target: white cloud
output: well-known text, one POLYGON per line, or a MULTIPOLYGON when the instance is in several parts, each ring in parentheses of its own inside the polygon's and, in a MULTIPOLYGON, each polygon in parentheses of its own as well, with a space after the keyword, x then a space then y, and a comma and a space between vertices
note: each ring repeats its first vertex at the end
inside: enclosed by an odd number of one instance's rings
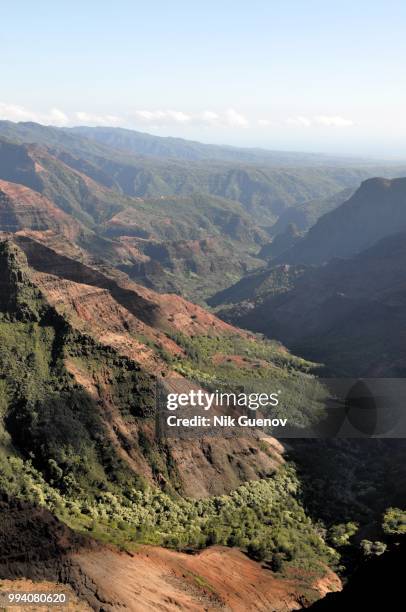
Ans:
POLYGON ((231 107, 221 112, 216 112, 209 109, 197 112, 191 112, 169 109, 165 110, 159 109, 155 110, 139 109, 126 114, 121 117, 113 114, 99 114, 81 110, 67 114, 59 108, 52 108, 47 112, 33 111, 22 106, 4 103, 0 103, 0 119, 21 122, 31 121, 47 125, 64 126, 81 124, 96 126, 123 126, 130 127, 142 124, 154 129, 165 127, 187 126, 227 128, 245 128, 249 126, 249 122, 246 116, 231 107))
POLYGON ((176 111, 170 110, 167 113, 168 117, 174 121, 178 123, 186 123, 190 121, 191 121, 192 117, 191 115, 180 111, 176 111))
POLYGON ((139 119, 146 122, 156 121, 164 118, 166 114, 162 111, 161 111, 136 110, 138 111, 135 111, 135 116, 139 119))
POLYGON ((49 124, 63 126, 68 124, 69 122, 69 118, 64 112, 59 109, 55 108, 53 108, 50 112, 47 120, 49 124))
POLYGON ((0 119, 14 121, 18 122, 21 121, 25 122, 29 121, 53 124, 58 125, 63 125, 67 123, 68 119, 67 115, 60 110, 56 108, 51 109, 48 113, 41 113, 35 112, 18 105, 0 103, 0 119))
POLYGON ((249 122, 245 116, 239 113, 232 108, 229 108, 225 113, 225 117, 227 124, 233 127, 247 127, 249 122))
POLYGON ((75 124, 78 120, 82 123, 92 125, 114 126, 122 123, 122 119, 114 115, 100 115, 79 111, 70 116, 59 108, 52 108, 47 112, 41 112, 33 111, 18 105, 8 104, 0 102, 0 119, 5 120, 9 120, 15 122, 26 122, 30 121, 42 124, 58 126, 60 127, 75 124))
POLYGON ((187 113, 183 111, 169 110, 136 110, 133 115, 136 120, 149 125, 160 126, 181 125, 200 125, 238 127, 247 127, 249 122, 246 117, 232 108, 228 108, 225 112, 219 113, 209 110, 205 110, 197 113, 187 113))
POLYGON ((85 111, 79 111, 75 113, 75 117, 83 124, 89 125, 106 126, 116 126, 122 123, 122 119, 117 116, 108 114, 106 115, 102 115, 84 112, 85 111))
POLYGON ((146 110, 138 110, 134 113, 136 118, 146 123, 151 123, 149 122, 158 123, 189 123, 192 119, 192 115, 181 111, 169 110, 156 110, 152 111, 146 110))
POLYGON ((52 108, 48 113, 41 113, 29 110, 22 106, 4 103, 0 103, 0 119, 18 122, 26 122, 30 121, 50 125, 64 126, 68 124, 69 120, 68 116, 64 112, 56 108, 52 108))
POLYGON ((320 115, 315 117, 315 121, 320 125, 338 127, 348 127, 354 125, 354 123, 352 120, 344 118, 340 116, 332 116, 320 115))
POLYGON ((4 103, 0 103, 0 120, 19 121, 34 121, 37 119, 36 114, 20 106, 16 105, 12 105, 4 103))
POLYGON ((355 124, 352 120, 343 116, 322 114, 309 116, 305 115, 298 115, 276 121, 264 117, 258 119, 254 117, 249 118, 231 106, 223 111, 214 111, 209 109, 193 112, 170 109, 139 109, 119 116, 112 114, 101 114, 84 111, 79 111, 67 113, 58 108, 52 108, 46 112, 33 111, 22 106, 0 102, 0 118, 17 122, 22 121, 32 121, 47 125, 65 126, 81 124, 95 126, 122 126, 136 129, 142 124, 149 129, 174 128, 174 134, 176 129, 184 126, 224 129, 245 129, 251 125, 263 128, 272 126, 285 125, 297 126, 305 128, 347 128, 355 124))
POLYGON ((310 127, 312 124, 312 119, 304 116, 295 116, 297 117, 288 118, 286 121, 288 124, 306 127, 310 127))
POLYGON ((268 127, 275 124, 270 120, 268 119, 258 119, 258 125, 264 127, 268 127))
POLYGON ((320 115, 309 117, 300 115, 294 117, 288 118, 286 121, 287 124, 308 127, 314 126, 337 127, 349 127, 355 124, 353 121, 337 115, 329 116, 331 115, 320 115))
POLYGON ((208 110, 204 111, 200 114, 201 120, 205 123, 211 124, 214 123, 218 122, 220 119, 220 117, 218 113, 211 111, 208 110))

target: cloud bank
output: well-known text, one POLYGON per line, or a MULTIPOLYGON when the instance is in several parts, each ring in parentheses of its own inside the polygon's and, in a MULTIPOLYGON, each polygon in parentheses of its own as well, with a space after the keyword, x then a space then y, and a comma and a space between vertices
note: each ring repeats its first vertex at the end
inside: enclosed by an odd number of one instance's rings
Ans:
POLYGON ((197 113, 189 113, 181 111, 171 110, 137 110, 133 113, 135 118, 145 124, 152 124, 156 126, 164 126, 180 124, 187 125, 203 125, 229 127, 249 127, 249 120, 244 115, 232 108, 228 109, 220 113, 209 110, 205 110, 197 113))
POLYGON ((152 129, 193 126, 193 127, 245 129, 250 127, 255 128, 279 128, 287 125, 308 128, 316 127, 335 128, 346 128, 354 125, 353 120, 337 115, 331 115, 323 114, 312 116, 299 115, 278 120, 265 118, 256 119, 248 117, 231 106, 223 111, 204 110, 197 112, 187 112, 182 110, 164 109, 135 109, 123 115, 93 113, 82 110, 68 113, 58 108, 52 108, 46 112, 37 112, 18 105, 0 102, 0 119, 21 122, 31 121, 48 125, 54 125, 60 127, 77 125, 104 126, 135 128, 148 127, 152 129))
POLYGON ((8 120, 16 122, 30 122, 28 121, 36 122, 48 125, 62 126, 70 124, 68 115, 61 110, 53 107, 48 113, 40 113, 30 110, 18 105, 4 103, 0 102, 0 120, 8 120))

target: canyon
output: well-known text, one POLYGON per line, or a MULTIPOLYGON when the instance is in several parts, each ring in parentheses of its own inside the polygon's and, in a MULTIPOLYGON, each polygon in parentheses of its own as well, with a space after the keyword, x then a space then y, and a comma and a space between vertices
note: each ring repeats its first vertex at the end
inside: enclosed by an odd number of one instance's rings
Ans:
MULTIPOLYGON (((166 436, 159 428, 157 397, 217 389, 255 391, 271 380, 273 389, 286 389, 287 419, 304 428, 326 406, 322 376, 401 376, 404 370, 403 320, 405 180, 390 178, 405 170, 397 166, 323 165, 318 159, 234 150, 208 149, 195 143, 164 141, 118 131, 66 130, 26 123, 0 122, 0 507, 1 585, 64 585, 77 609, 190 610, 218 609, 286 612, 310 607, 363 566, 361 541, 397 547, 397 536, 384 530, 382 519, 391 507, 401 513, 406 489, 404 446, 380 440, 277 440, 263 432, 247 436, 166 436), (303 222, 298 230, 286 223, 294 209, 303 222), (387 178, 369 179, 378 172, 387 178)), ((269 416, 282 424, 285 416, 270 412, 269 416)))

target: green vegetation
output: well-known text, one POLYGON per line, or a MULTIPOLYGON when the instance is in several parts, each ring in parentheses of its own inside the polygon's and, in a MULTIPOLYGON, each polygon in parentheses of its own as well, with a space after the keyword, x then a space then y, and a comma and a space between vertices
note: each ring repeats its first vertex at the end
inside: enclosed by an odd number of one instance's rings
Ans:
MULTIPOLYGON (((72 381, 64 367, 64 360, 69 359, 79 370, 97 374, 109 375, 115 404, 122 407, 123 416, 134 415, 138 418, 148 418, 152 405, 149 396, 148 380, 111 351, 98 346, 88 338, 77 335, 58 319, 47 325, 52 313, 43 306, 42 318, 36 322, 0 320, 0 374, 3 426, 1 430, 0 489, 10 496, 45 506, 75 529, 91 533, 94 537, 126 547, 136 542, 150 542, 180 549, 199 548, 216 543, 241 547, 255 558, 268 561, 279 571, 287 564, 320 569, 320 562, 336 563, 337 555, 326 544, 300 504, 299 485, 292 466, 284 467, 271 479, 247 483, 229 495, 201 500, 184 499, 178 495, 169 495, 151 486, 129 471, 108 441, 100 415, 92 398, 72 381)), ((153 467, 160 472, 168 459, 145 437, 139 436, 138 443, 153 467)), ((219 342, 205 338, 201 344, 207 354, 220 347, 219 342)), ((240 351, 244 346, 247 356, 255 355, 254 346, 230 339, 240 351)), ((262 347, 262 357, 272 355, 271 345, 262 347)))
POLYGON ((271 369, 284 369, 287 373, 298 372, 309 373, 317 367, 315 364, 290 354, 279 342, 265 339, 259 336, 244 336, 231 333, 220 336, 196 335, 191 337, 180 332, 173 334, 168 334, 177 344, 183 348, 186 354, 186 363, 193 362, 197 376, 212 373, 213 377, 219 372, 219 379, 224 368, 228 374, 234 369, 242 373, 248 370, 248 374, 257 378, 268 376, 271 369), (242 357, 242 363, 238 366, 234 360, 226 358, 233 356, 242 357), (214 363, 215 356, 221 361, 214 363), (254 363, 257 367, 251 368, 254 363))
POLYGON ((66 367, 66 362, 84 360, 91 374, 97 369, 114 380, 110 392, 112 401, 135 416, 143 418, 149 416, 154 405, 153 382, 134 363, 119 356, 111 349, 99 346, 89 338, 76 332, 44 301, 36 288, 31 285, 25 274, 21 253, 10 243, 1 243, 0 258, 4 295, 9 297, 0 316, 0 384, 2 391, 1 406, 3 451, 14 449, 14 455, 19 449, 23 457, 32 461, 33 466, 62 491, 86 490, 91 492, 112 487, 130 477, 129 469, 116 453, 108 439, 96 401, 75 381, 66 367))
POLYGON ((383 525, 382 525, 384 533, 391 536, 397 536, 406 534, 406 510, 402 510, 398 508, 388 508, 385 513, 383 519, 383 525))
POLYGON ((129 201, 127 207, 110 221, 99 228, 104 237, 121 240, 123 236, 131 236, 131 241, 150 261, 144 265, 123 263, 119 267, 133 278, 160 291, 180 293, 189 299, 201 302, 220 288, 233 284, 247 272, 259 266, 263 260, 256 258, 260 244, 266 240, 266 234, 257 228, 240 203, 204 194, 193 194, 189 196, 170 196, 144 200, 138 199, 129 201))
POLYGON ((367 439, 305 440, 296 439, 288 441, 291 447, 290 457, 298 468, 298 474, 302 487, 302 502, 309 516, 324 526, 326 542, 341 553, 341 570, 348 573, 359 564, 360 560, 366 556, 380 554, 390 545, 400 541, 405 532, 406 520, 406 510, 394 507, 394 502, 405 496, 404 477, 405 470, 403 441, 367 439))
POLYGON ((248 393, 273 392, 281 390, 280 406, 272 408, 272 417, 288 417, 291 423, 298 427, 305 426, 322 418, 324 413, 324 400, 327 395, 326 389, 319 383, 313 374, 317 365, 288 353, 278 342, 264 339, 259 336, 250 338, 232 334, 219 337, 207 336, 186 336, 180 332, 169 336, 185 350, 185 357, 176 357, 171 361, 172 368, 192 380, 214 391, 223 387, 230 391, 236 390, 248 393))
MULTIPOLYGON (((135 410, 134 398, 147 395, 147 380, 124 368, 125 363, 113 363, 119 357, 104 351, 88 339, 72 336, 70 329, 60 330, 42 323, 4 321, 0 322, 0 361, 3 425, 1 430, 0 489, 12 497, 26 500, 46 507, 75 529, 91 533, 95 537, 127 547, 133 542, 148 542, 181 549, 189 547, 199 548, 216 543, 241 547, 254 557, 269 561, 278 570, 288 564, 320 568, 320 561, 335 562, 338 556, 325 543, 304 511, 299 499, 299 486, 292 467, 283 468, 274 478, 244 485, 229 495, 197 501, 170 495, 146 484, 126 467, 106 439, 103 423, 92 399, 82 390, 76 389, 62 365, 61 354, 72 359, 78 368, 85 363, 89 371, 97 372, 103 366, 113 380, 114 400, 127 415, 135 410), (55 350, 58 345, 63 347, 63 354, 55 350)), ((162 470, 163 459, 145 436, 139 443, 152 465, 158 461, 157 470, 162 470)), ((137 418, 149 416, 147 403, 143 409, 138 406, 137 418)))
POLYGON ((62 491, 56 484, 50 485, 33 466, 31 461, 14 456, 0 463, 0 488, 11 496, 45 506, 73 528, 106 542, 112 542, 124 548, 130 547, 139 542, 158 544, 181 550, 188 548, 198 549, 214 544, 240 547, 255 559, 269 562, 275 570, 280 571, 288 567, 302 567, 322 573, 322 562, 335 566, 339 556, 324 540, 320 531, 311 521, 300 504, 298 483, 293 467, 287 466, 279 471, 274 478, 247 483, 228 495, 200 500, 194 500, 171 496, 150 486, 132 486, 128 484, 115 492, 99 490, 92 495, 76 486, 74 491, 62 491))
POLYGON ((328 160, 322 165, 322 158, 309 155, 274 152, 261 153, 244 150, 237 153, 230 148, 209 147, 210 153, 194 155, 196 149, 207 151, 207 146, 195 143, 163 141, 156 137, 133 132, 124 136, 112 130, 106 139, 99 138, 101 132, 64 130, 32 124, 12 124, 8 122, 0 122, 0 136, 19 143, 35 143, 49 147, 59 155, 65 163, 107 186, 127 195, 145 198, 165 196, 188 196, 192 194, 208 194, 240 202, 258 225, 270 226, 286 208, 316 199, 325 198, 347 187, 357 187, 362 180, 371 176, 386 176, 401 175, 404 168, 375 167, 370 165, 355 167, 351 161, 346 167, 334 160, 333 165, 328 165, 328 160), (152 156, 141 157, 133 153, 133 145, 128 145, 129 137, 137 139, 137 154, 141 150, 152 152, 146 141, 153 139, 152 156), (169 150, 169 156, 160 159, 156 152, 163 148, 169 150), (170 150, 188 150, 188 155, 171 155, 170 150))
POLYGON ((365 539, 361 541, 360 546, 362 554, 366 557, 379 556, 385 552, 387 548, 387 546, 384 542, 378 541, 373 542, 369 540, 365 539))
POLYGON ((295 283, 306 270, 306 266, 294 265, 269 265, 268 267, 253 271, 242 278, 236 283, 223 290, 219 291, 209 299, 207 301, 210 306, 216 307, 217 316, 229 322, 238 326, 239 319, 272 297, 288 291, 293 288, 295 283))
MULTIPOLYGON (((149 542, 179 549, 191 548, 198 549, 214 543, 240 547, 252 556, 267 561, 280 571, 287 565, 311 567, 321 572, 321 562, 336 563, 337 555, 325 542, 319 531, 306 514, 300 501, 300 487, 293 467, 288 465, 277 472, 274 477, 243 485, 228 495, 200 500, 184 499, 177 491, 177 470, 170 453, 163 442, 156 442, 148 433, 148 423, 154 411, 154 382, 137 365, 120 356, 112 349, 98 345, 94 340, 73 330, 45 301, 28 279, 23 257, 12 243, 2 243, 0 252, 1 282, 5 294, 14 298, 3 303, 0 315, 0 440, 0 490, 11 498, 24 500, 47 507, 72 528, 124 547, 140 542, 149 542), (125 422, 138 424, 138 437, 132 444, 148 462, 154 476, 161 476, 166 492, 148 484, 123 461, 108 432, 108 406, 118 408, 125 422), (86 385, 79 385, 71 373, 74 369, 86 385)), ((203 372, 215 352, 223 350, 262 360, 270 367, 273 358, 288 371, 301 364, 304 370, 311 365, 292 358, 270 343, 259 343, 257 351, 254 341, 236 338, 188 339, 178 337, 188 354, 185 364, 195 362, 196 372, 203 372)), ((229 372, 226 364, 223 374, 229 372)))
POLYGON ((346 523, 333 525, 329 530, 328 535, 328 540, 334 548, 339 548, 344 546, 348 546, 352 537, 357 533, 359 527, 357 523, 353 522, 346 523))
MULTIPOLYGON (((292 464, 280 468, 273 477, 244 484, 230 494, 201 500, 187 499, 181 496, 180 478, 170 451, 163 441, 157 441, 148 433, 155 408, 153 379, 132 362, 73 329, 49 306, 29 279, 22 253, 10 243, 1 243, 0 252, 1 313, 0 318, 0 490, 12 498, 23 499, 46 507, 74 529, 126 548, 145 542, 181 549, 198 549, 214 543, 239 547, 255 559, 268 563, 273 570, 285 572, 289 566, 322 572, 321 562, 337 567, 340 562, 337 549, 347 558, 358 528, 371 522, 382 508, 379 504, 371 507, 371 501, 386 499, 384 488, 390 484, 380 455, 375 454, 364 469, 355 444, 348 448, 337 442, 336 456, 332 455, 333 446, 313 443, 311 449, 304 442, 304 455, 300 459, 302 488, 292 464), (149 484, 124 461, 108 430, 108 412, 111 405, 118 409, 124 423, 137 425, 137 437, 130 442, 143 458, 162 488, 149 484), (77 383, 71 371, 76 371, 85 384, 77 383), (337 476, 337 461, 342 465, 342 473, 337 476), (382 484, 382 491, 376 489, 377 478, 382 484)), ((281 386, 285 394, 283 406, 300 424, 310 417, 302 405, 321 407, 324 392, 312 375, 314 364, 290 355, 279 343, 234 335, 189 337, 179 333, 171 336, 185 352, 181 358, 166 356, 172 367, 209 388, 224 385, 240 387, 281 386)), ((404 516, 400 510, 390 508, 384 518, 384 530, 388 535, 403 531, 404 516)), ((365 543, 360 545, 365 554, 381 554, 382 545, 365 543)), ((301 444, 292 444, 298 457, 301 444)))

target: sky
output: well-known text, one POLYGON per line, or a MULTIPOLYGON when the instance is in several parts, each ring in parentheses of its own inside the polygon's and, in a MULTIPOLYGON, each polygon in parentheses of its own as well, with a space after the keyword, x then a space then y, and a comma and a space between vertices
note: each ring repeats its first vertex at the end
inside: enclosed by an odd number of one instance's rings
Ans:
POLYGON ((19 121, 31 120, 60 126, 83 125, 106 125, 130 128, 165 136, 175 136, 208 142, 286 150, 310 151, 383 157, 406 157, 406 1, 324 0, 153 0, 77 1, 19 0, 2 3, 0 41, 0 119, 19 121))

